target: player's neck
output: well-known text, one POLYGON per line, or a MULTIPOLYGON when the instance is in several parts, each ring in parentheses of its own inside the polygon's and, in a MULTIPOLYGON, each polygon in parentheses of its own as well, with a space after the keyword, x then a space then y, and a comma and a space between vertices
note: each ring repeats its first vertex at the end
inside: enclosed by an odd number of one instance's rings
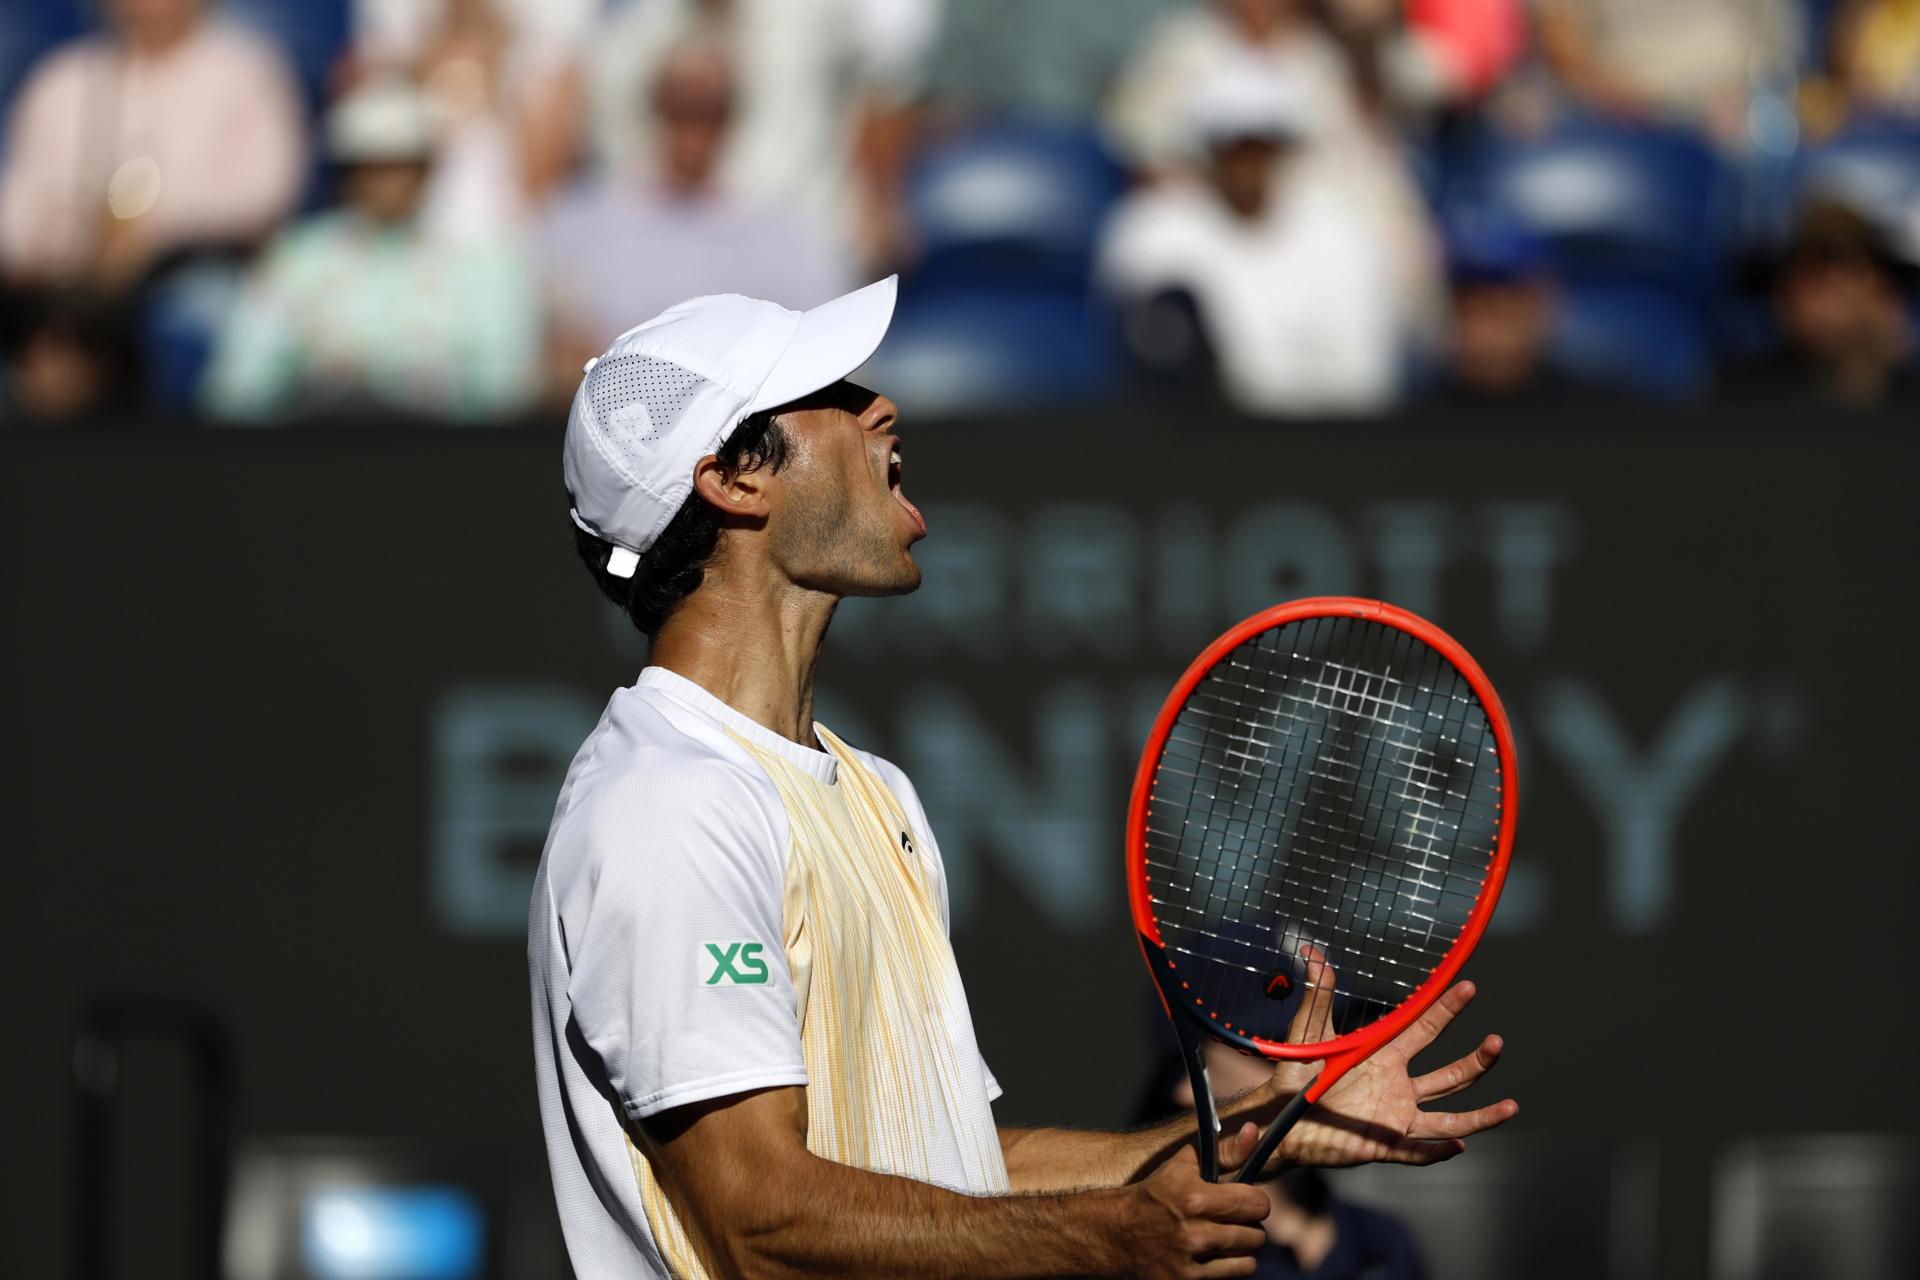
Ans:
POLYGON ((738 583, 716 572, 678 608, 658 632, 652 648, 650 663, 674 671, 757 723, 801 745, 817 749, 812 717, 814 669, 838 597, 784 583, 778 585, 738 583))

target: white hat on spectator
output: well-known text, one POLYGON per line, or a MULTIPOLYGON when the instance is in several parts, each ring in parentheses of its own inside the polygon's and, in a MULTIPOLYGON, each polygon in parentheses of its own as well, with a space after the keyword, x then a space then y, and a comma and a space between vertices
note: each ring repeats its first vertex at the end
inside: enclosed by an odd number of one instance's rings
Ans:
POLYGON ((888 329, 896 300, 897 276, 889 277, 802 312, 735 294, 697 297, 677 304, 617 338, 604 354, 588 362, 571 405, 564 446, 563 472, 573 520, 583 530, 615 546, 607 570, 616 577, 631 578, 642 554, 692 495, 695 464, 714 451, 751 414, 783 405, 844 379, 871 358, 888 329))
POLYGON ((1292 73, 1264 57, 1249 54, 1236 58, 1201 81, 1186 104, 1187 126, 1203 145, 1214 146, 1246 138, 1300 138, 1311 132, 1310 109, 1292 73))
POLYGON ((408 163, 428 160, 435 149, 438 133, 434 112, 424 91, 410 80, 387 76, 353 88, 327 111, 324 124, 326 148, 329 159, 342 164, 408 163))

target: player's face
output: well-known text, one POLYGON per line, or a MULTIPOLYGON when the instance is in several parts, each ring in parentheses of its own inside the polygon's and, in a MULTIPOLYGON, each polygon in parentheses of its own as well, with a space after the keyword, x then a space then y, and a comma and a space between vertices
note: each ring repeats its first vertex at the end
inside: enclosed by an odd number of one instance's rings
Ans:
POLYGON ((773 507, 768 524, 771 551, 788 578, 797 584, 842 597, 901 594, 916 589, 922 575, 909 550, 926 532, 925 522, 901 490, 900 442, 893 433, 898 409, 888 398, 843 381, 797 403, 780 418, 788 438, 787 460, 773 478, 773 507))

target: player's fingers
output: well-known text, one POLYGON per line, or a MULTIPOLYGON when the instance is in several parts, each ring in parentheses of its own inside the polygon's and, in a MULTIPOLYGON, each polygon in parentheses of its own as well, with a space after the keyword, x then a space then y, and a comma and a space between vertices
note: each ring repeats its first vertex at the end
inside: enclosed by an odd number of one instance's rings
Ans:
POLYGON ((1489 1034, 1472 1053, 1414 1079, 1412 1084, 1417 1100, 1426 1101, 1447 1097, 1472 1085, 1496 1064, 1504 1047, 1502 1037, 1489 1034))
POLYGON ((1236 1131, 1222 1137, 1218 1145, 1218 1158, 1222 1170, 1230 1170, 1238 1168, 1252 1151, 1258 1140, 1260 1132, 1258 1126, 1251 1122, 1246 1122, 1236 1131))
POLYGON ((1506 1099, 1472 1111, 1456 1113, 1419 1111, 1408 1131, 1408 1136, 1417 1139, 1461 1139, 1495 1128, 1513 1118, 1518 1112, 1517 1101, 1506 1099))
POLYGON ((1266 1244, 1267 1238, 1264 1229, 1253 1226, 1213 1223, 1195 1229, 1191 1234, 1195 1244, 1194 1257, 1223 1257, 1256 1253, 1266 1244))
POLYGON ((1226 1280, 1254 1275, 1258 1264, 1254 1257, 1242 1255, 1211 1260, 1195 1268, 1192 1273, 1203 1280, 1226 1280))
POLYGON ((1330 1038, 1331 1020, 1336 973, 1323 952, 1311 943, 1302 943, 1298 953, 1305 966, 1304 982, 1308 993, 1297 1008, 1289 1027, 1287 1043, 1312 1043, 1330 1038))
POLYGON ((1209 1190, 1196 1201, 1189 1203, 1189 1217, 1203 1218, 1214 1224, 1234 1224, 1254 1226, 1264 1221, 1271 1212, 1272 1204, 1265 1192, 1257 1187, 1236 1182, 1225 1182, 1217 1184, 1205 1184, 1209 1190))
POLYGON ((1402 1141, 1389 1148, 1386 1162, 1425 1166, 1449 1160, 1462 1153, 1466 1148, 1465 1142, 1458 1139, 1441 1141, 1402 1141))
POLYGON ((1454 984, 1398 1038, 1397 1044, 1409 1059, 1431 1043, 1450 1022, 1472 1002, 1477 990, 1472 981, 1462 981, 1454 984))

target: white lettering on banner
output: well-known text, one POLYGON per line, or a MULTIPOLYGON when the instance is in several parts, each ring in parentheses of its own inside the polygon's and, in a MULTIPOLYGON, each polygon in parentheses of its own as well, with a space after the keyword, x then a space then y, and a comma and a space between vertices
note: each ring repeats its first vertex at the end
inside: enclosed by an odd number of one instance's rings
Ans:
POLYGON ((1162 515, 1153 544, 1152 587, 1155 628, 1162 649, 1172 653, 1198 653, 1215 635, 1212 543, 1211 530, 1204 512, 1192 506, 1175 506, 1162 515))
POLYGON ((1112 835, 1122 797, 1115 795, 1112 745, 1116 728, 1096 686, 1072 679, 1050 688, 1032 710, 1031 754, 1009 750, 956 690, 938 682, 920 686, 904 700, 896 735, 900 759, 926 807, 947 874, 954 923, 969 918, 978 896, 978 868, 989 857, 1055 925, 1078 932, 1092 927, 1106 913, 1119 888, 1112 835))
POLYGON ((1360 578, 1353 540, 1326 509, 1305 503, 1275 503, 1257 506, 1236 520, 1224 540, 1221 589, 1227 613, 1236 620, 1282 600, 1310 596, 1351 593, 1357 590, 1360 578))
POLYGON ((1198 506, 1177 505, 1148 518, 1118 503, 1064 502, 1040 506, 1023 520, 995 507, 970 503, 926 504, 928 519, 940 534, 915 549, 928 586, 902 600, 848 600, 839 611, 829 645, 842 652, 870 656, 909 646, 918 654, 993 658, 1024 650, 1042 656, 1124 657, 1147 651, 1189 656, 1230 623, 1280 600, 1323 594, 1370 593, 1444 623, 1448 574, 1490 570, 1496 622, 1509 649, 1532 653, 1546 640, 1556 575, 1578 544, 1576 521, 1561 504, 1503 499, 1464 509, 1427 498, 1373 504, 1351 522, 1321 504, 1289 501, 1258 504, 1219 524, 1198 506))
POLYGON ((1380 568, 1379 597, 1429 619, 1441 612, 1441 576, 1456 546, 1455 521, 1452 510, 1438 502, 1378 503, 1365 513, 1372 533, 1372 546, 1380 568))
POLYGON ((443 696, 431 715, 430 900, 442 926, 454 934, 491 935, 524 931, 533 876, 562 781, 574 754, 595 725, 599 711, 581 691, 567 686, 503 684, 458 686, 443 696))
MULTIPOLYGON (((1506 499, 1464 505, 1412 497, 1371 504, 1350 518, 1316 502, 1272 501, 1224 514, 1184 503, 1147 515, 1117 502, 1059 501, 1020 514, 983 503, 928 504, 929 521, 940 533, 916 549, 928 585, 905 599, 846 601, 829 640, 831 670, 870 658, 895 667, 887 700, 844 701, 820 690, 821 719, 849 738, 893 756, 918 785, 947 863, 956 925, 969 920, 989 865, 1060 929, 1087 930, 1117 907, 1119 843, 1136 754, 1175 672, 1224 626, 1283 598, 1330 593, 1375 593, 1445 624, 1449 589, 1471 591, 1478 609, 1492 608, 1501 659, 1536 651, 1549 639, 1557 577, 1582 542, 1574 514, 1558 501, 1506 499), (1067 667, 1024 703, 1000 693, 984 700, 943 672, 949 660, 1067 667), (1157 673, 1150 677, 1094 678, 1116 661, 1157 673)), ((1503 683, 1524 760, 1558 767, 1599 815, 1609 916, 1624 931, 1657 929, 1672 911, 1679 822, 1741 734, 1776 755, 1805 739, 1802 699, 1716 676, 1687 693, 1648 747, 1637 751, 1596 690, 1575 677, 1548 677, 1536 702, 1510 673, 1503 683), (1544 760, 1527 749, 1531 727, 1551 752, 1544 760)), ((433 905, 446 928, 465 934, 520 929, 533 865, 565 767, 597 713, 573 687, 502 684, 450 690, 433 714, 433 905)), ((1514 865, 1495 927, 1520 933, 1546 923, 1567 870, 1521 860, 1514 865)), ((615 653, 635 659, 642 650, 624 618, 605 609, 615 653)))
MULTIPOLYGON (((894 719, 877 723, 828 687, 816 700, 821 720, 849 739, 891 756, 915 782, 943 853, 955 926, 966 927, 979 906, 981 874, 989 864, 1055 926, 1074 933, 1092 928, 1120 902, 1119 860, 1127 794, 1139 750, 1168 687, 1161 679, 1129 681, 1118 688, 1071 677, 1045 687, 1017 725, 992 724, 965 690, 939 678, 912 682, 886 704, 894 719)), ((1673 908, 1680 822, 1731 748, 1749 727, 1768 728, 1754 743, 1776 753, 1795 748, 1807 722, 1790 695, 1716 675, 1686 692, 1647 748, 1637 751, 1595 690, 1575 678, 1550 678, 1533 706, 1532 728, 1598 816, 1609 914, 1618 929, 1639 933, 1660 927, 1673 908)), ((534 864, 566 766, 597 715, 583 694, 563 685, 464 686, 447 692, 432 718, 432 903, 444 928, 462 934, 512 933, 522 929, 534 864)), ((1551 916, 1552 888, 1566 866, 1522 860, 1512 868, 1495 927, 1510 934, 1543 926, 1551 916)), ((1523 760, 1539 763, 1522 720, 1514 724, 1523 760)))
POLYGON ((1498 502, 1489 504, 1482 512, 1486 533, 1484 540, 1494 569, 1496 618, 1506 642, 1517 651, 1530 652, 1539 648, 1546 636, 1552 610, 1552 579, 1554 571, 1578 546, 1577 527, 1570 514, 1557 502, 1498 502))
POLYGON ((1142 561, 1137 520, 1118 507, 1076 503, 1049 505, 1034 516, 1024 543, 1029 572, 1022 600, 1027 644, 1037 655, 1050 656, 1085 650, 1121 657, 1134 648, 1141 611, 1138 569, 1142 561))
POLYGON ((1686 804, 1695 796, 1749 721, 1747 701, 1739 684, 1731 678, 1715 676, 1690 689, 1646 751, 1636 753, 1625 732, 1590 687, 1572 678, 1549 681, 1538 700, 1539 731, 1594 809, 1607 837, 1608 902, 1616 924, 1630 932, 1644 932, 1661 926, 1673 906, 1678 826, 1686 804))

